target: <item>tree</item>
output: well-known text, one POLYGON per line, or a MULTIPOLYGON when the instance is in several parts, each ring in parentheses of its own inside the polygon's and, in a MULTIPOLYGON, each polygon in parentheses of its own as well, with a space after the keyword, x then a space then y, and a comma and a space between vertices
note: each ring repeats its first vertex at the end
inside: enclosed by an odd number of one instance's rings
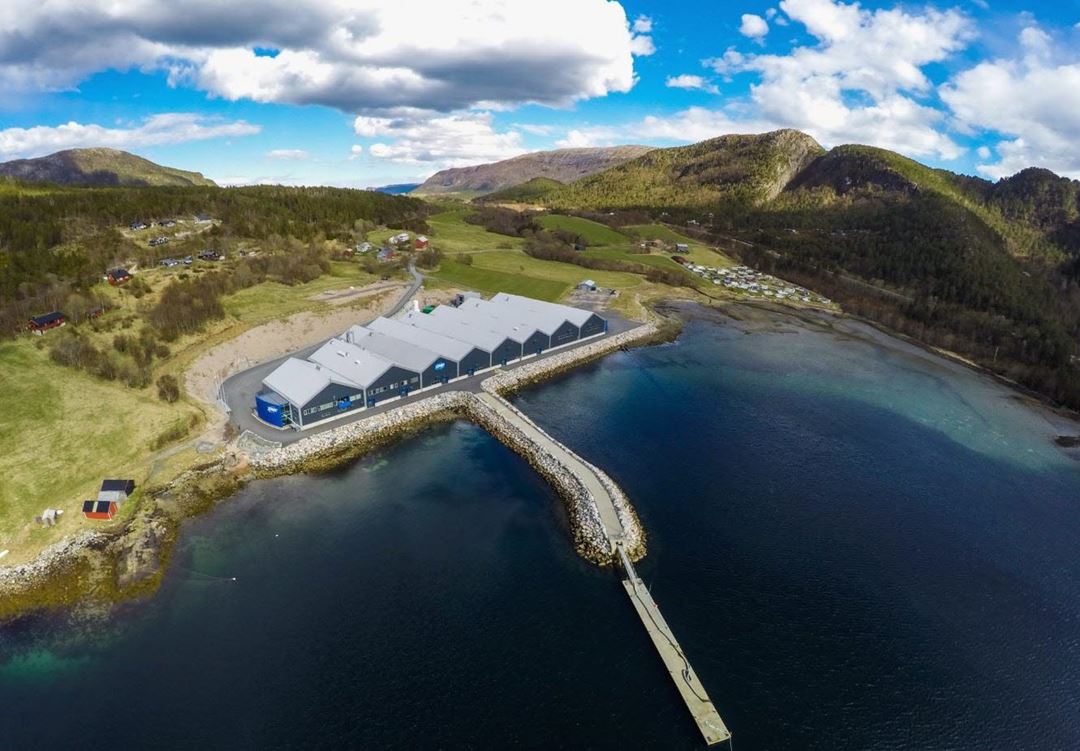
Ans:
POLYGON ((169 374, 164 374, 158 378, 156 383, 158 390, 158 394, 159 398, 168 403, 174 403, 180 398, 180 390, 178 382, 176 378, 169 374))

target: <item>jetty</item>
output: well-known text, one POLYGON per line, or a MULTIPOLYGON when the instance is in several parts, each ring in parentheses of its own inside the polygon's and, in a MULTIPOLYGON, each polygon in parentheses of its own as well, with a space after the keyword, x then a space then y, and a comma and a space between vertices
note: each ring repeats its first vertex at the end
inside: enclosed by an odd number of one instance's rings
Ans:
POLYGON ((673 633, 641 578, 637 575, 633 564, 621 545, 616 548, 626 577, 622 583, 677 689, 708 746, 730 741, 732 736, 701 683, 673 633))
POLYGON ((301 440, 289 446, 251 451, 250 464, 263 472, 283 471, 347 445, 354 450, 374 447, 405 433, 413 426, 446 416, 463 417, 474 422, 527 461, 556 490, 566 505, 578 553, 597 564, 621 566, 626 578, 621 582, 686 706, 708 746, 731 741, 732 737, 649 591, 635 571, 633 561, 645 556, 645 533, 626 495, 606 473, 548 434, 503 396, 522 386, 654 334, 656 329, 649 324, 486 378, 475 391, 448 390, 301 440))
POLYGON ((623 495, 608 476, 549 435, 503 398, 488 391, 477 396, 500 420, 512 425, 515 432, 531 444, 533 452, 545 455, 558 464, 561 470, 571 475, 585 492, 587 500, 595 509, 602 526, 603 536, 624 572, 623 586, 685 704, 708 746, 730 741, 732 736, 698 678, 675 636, 643 582, 637 574, 627 548, 629 526, 620 515, 620 509, 628 506, 623 495))

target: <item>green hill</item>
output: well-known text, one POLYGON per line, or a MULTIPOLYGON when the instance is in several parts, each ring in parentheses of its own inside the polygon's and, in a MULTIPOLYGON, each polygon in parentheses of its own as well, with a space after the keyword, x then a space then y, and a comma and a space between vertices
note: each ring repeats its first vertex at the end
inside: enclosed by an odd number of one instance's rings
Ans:
POLYGON ((558 229, 573 233, 583 239, 589 246, 623 244, 628 242, 628 237, 610 227, 582 217, 554 214, 549 214, 535 217, 535 222, 546 229, 553 230, 558 229))
POLYGON ((542 200, 562 187, 565 183, 546 177, 535 177, 527 181, 474 199, 474 203, 535 203, 542 200))
POLYGON ((544 202, 555 208, 600 209, 703 206, 720 202, 758 203, 772 199, 806 166, 825 151, 813 138, 798 131, 782 130, 760 135, 727 135, 688 146, 653 150, 642 156, 571 184, 551 193, 544 202))
POLYGON ((214 186, 213 182, 199 173, 186 171, 160 165, 124 151, 105 148, 87 148, 62 151, 40 158, 16 160, 0 163, 0 175, 28 182, 43 182, 75 186, 214 186))

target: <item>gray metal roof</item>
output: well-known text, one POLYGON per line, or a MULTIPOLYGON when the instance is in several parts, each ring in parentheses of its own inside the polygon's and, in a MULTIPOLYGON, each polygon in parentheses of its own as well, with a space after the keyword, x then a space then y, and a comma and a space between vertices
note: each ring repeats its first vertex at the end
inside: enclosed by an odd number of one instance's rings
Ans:
POLYGON ((340 339, 335 338, 330 340, 309 357, 310 361, 342 375, 348 380, 361 386, 366 389, 377 379, 395 364, 389 360, 340 339))
POLYGON ((510 322, 519 327, 527 330, 530 337, 537 329, 550 336, 569 319, 564 316, 549 310, 528 308, 511 304, 498 304, 478 299, 471 299, 464 302, 459 309, 467 311, 474 311, 503 322, 510 322))
POLYGON ((503 304, 520 309, 542 311, 546 311, 560 315, 572 322, 579 327, 589 320, 594 313, 591 311, 507 293, 499 293, 491 298, 491 302, 497 304, 503 304))
POLYGON ((308 361, 293 358, 289 358, 263 380, 264 385, 294 404, 301 406, 308 402, 332 382, 357 388, 360 386, 346 377, 308 361))
POLYGON ((386 335, 391 336, 432 351, 447 359, 459 362, 469 355, 473 350, 475 346, 466 342, 393 319, 379 317, 368 324, 367 328, 386 335))
MULTIPOLYGON (((447 336, 461 340, 489 353, 495 350, 507 337, 503 334, 466 324, 463 319, 443 314, 436 316, 434 311, 430 314, 411 312, 401 319, 404 323, 447 336)), ((441 310, 442 306, 436 310, 441 310)))
POLYGON ((520 344, 524 342, 536 332, 536 327, 524 324, 514 316, 494 317, 474 308, 465 307, 471 301, 467 301, 464 305, 458 308, 444 307, 436 308, 431 315, 439 315, 443 317, 454 317, 468 326, 493 331, 520 344))
POLYGON ((442 358, 437 352, 416 345, 402 339, 384 334, 363 326, 353 326, 346 333, 345 338, 349 343, 380 356, 408 369, 421 373, 442 358))

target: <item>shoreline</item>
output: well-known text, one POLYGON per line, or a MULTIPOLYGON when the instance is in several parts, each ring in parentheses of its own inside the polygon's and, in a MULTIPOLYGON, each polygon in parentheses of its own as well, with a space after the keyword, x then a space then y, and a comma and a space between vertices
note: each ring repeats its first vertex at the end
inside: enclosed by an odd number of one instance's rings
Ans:
MULTIPOLYGON (((164 486, 148 487, 143 504, 124 528, 84 531, 55 543, 29 562, 0 569, 0 623, 31 612, 95 603, 108 605, 152 594, 160 583, 183 522, 208 511, 252 480, 335 469, 377 449, 415 435, 434 424, 462 419, 478 424, 526 460, 554 489, 567 509, 577 554, 599 565, 610 563, 610 555, 602 552, 594 518, 582 511, 582 492, 539 458, 485 421, 475 405, 475 394, 448 390, 384 413, 304 438, 286 447, 248 456, 233 445, 223 458, 188 470, 164 486)), ((923 343, 856 315, 751 301, 728 301, 707 304, 674 296, 655 303, 649 323, 543 361, 488 376, 480 388, 501 397, 558 376, 619 349, 670 342, 677 338, 685 318, 721 316, 728 320, 747 323, 756 315, 773 327, 796 324, 832 330, 838 336, 857 336, 878 345, 875 335, 836 328, 845 323, 861 325, 922 355, 986 377, 1030 408, 1037 408, 1057 431, 1066 431, 1051 439, 1066 456, 1080 461, 1080 450, 1072 445, 1080 436, 1080 415, 971 361, 923 343)), ((641 530, 629 549, 635 562, 645 555, 645 533, 630 502, 604 472, 574 454, 576 458, 594 470, 614 498, 619 496, 619 518, 627 528, 641 530)))
MULTIPOLYGON (((493 424, 473 402, 477 396, 465 392, 445 391, 377 415, 308 437, 288 446, 249 456, 232 447, 223 458, 189 470, 165 485, 148 488, 140 509, 123 528, 82 532, 57 542, 29 562, 0 569, 0 623, 36 612, 79 606, 107 606, 154 593, 164 574, 183 522, 212 509, 252 480, 334 469, 374 450, 412 436, 437 423, 465 419, 478 424, 525 459, 555 490, 568 510, 576 549, 581 556, 601 565, 611 562, 610 552, 603 554, 594 517, 586 511, 587 495, 553 467, 553 460, 512 444, 516 439, 487 427, 493 424)), ((682 330, 679 321, 662 318, 535 363, 486 377, 481 389, 502 396, 538 382, 549 380, 620 349, 671 341, 682 330)), ((620 500, 619 517, 631 529, 640 530, 627 545, 637 560, 644 555, 645 536, 632 506, 605 473, 577 457, 594 470, 607 489, 614 487, 620 500)))

